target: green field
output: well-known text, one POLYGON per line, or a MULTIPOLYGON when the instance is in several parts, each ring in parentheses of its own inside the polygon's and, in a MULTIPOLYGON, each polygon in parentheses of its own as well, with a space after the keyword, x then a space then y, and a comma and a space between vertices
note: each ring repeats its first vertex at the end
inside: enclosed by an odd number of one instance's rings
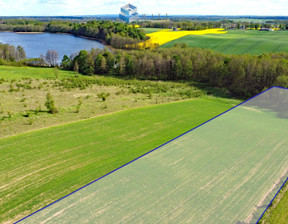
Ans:
POLYGON ((233 30, 227 32, 229 33, 219 35, 219 34, 193 35, 186 36, 170 42, 163 45, 160 47, 166 48, 174 46, 174 44, 179 43, 186 43, 190 47, 208 48, 213 50, 227 54, 250 54, 257 55, 265 53, 276 52, 288 52, 288 47, 287 43, 288 37, 288 31, 279 31, 269 32, 249 30, 233 30))
MULTIPOLYGON (((96 79, 98 84, 94 84, 83 89, 78 88, 66 89, 58 85, 61 79, 76 76, 75 72, 57 70, 57 79, 54 69, 0 66, 0 78, 5 80, 0 82, 0 118, 5 117, 9 110, 13 116, 0 121, 0 167, 0 220, 15 221, 51 202, 94 179, 108 172, 168 140, 201 123, 240 102, 240 101, 207 96, 203 91, 196 88, 190 83, 127 80, 101 76, 89 77, 78 76, 81 79, 96 79), (31 110, 35 110, 38 105, 44 105, 46 92, 52 92, 57 106, 60 108, 60 114, 50 115, 45 112, 26 118, 21 115, 25 112, 31 110), (113 114, 53 128, 38 130, 47 127, 107 114, 113 114), (198 99, 137 109, 133 108, 166 103, 193 98, 200 93, 205 94, 198 99), (96 95, 104 91, 111 94, 106 102, 101 102, 96 95), (11 84, 15 89, 17 84, 23 85, 28 83, 32 88, 22 88, 17 92, 10 92, 11 84), (79 99, 84 102, 79 113, 74 112, 79 99), (26 134, 16 135, 30 130, 35 130, 26 134), (5 136, 15 135, 15 137, 1 139, 5 136), (127 135, 131 140, 125 142, 127 135), (45 143, 40 139, 46 138, 45 143), (116 145, 111 147, 110 142, 116 145), (113 112, 127 110, 119 113, 113 112), (35 185, 31 182, 40 184, 35 185)), ((285 219, 285 209, 277 209, 278 217, 285 219)), ((288 195, 286 194, 281 201, 287 202, 288 195)))
MULTIPOLYGON (((234 109, 212 121, 168 144, 97 182, 27 219, 24 223, 92 223, 96 221, 100 223, 213 223, 221 224, 242 223, 255 223, 282 184, 288 172, 288 147, 287 131, 288 120, 278 117, 275 111, 271 111, 263 105, 272 103, 281 107, 282 103, 277 100, 279 96, 288 97, 288 91, 275 88, 234 109)), ((134 138, 142 134, 133 132, 134 138)), ((115 144, 111 140, 110 145, 115 144)))
POLYGON ((137 157, 157 146, 198 125, 229 108, 233 105, 210 100, 198 99, 195 100, 130 110, 70 124, 28 133, 0 140, 0 162, 1 166, 0 181, 2 185, 0 191, 0 219, 4 221, 15 221, 44 206, 99 177, 137 157))
POLYGON ((66 78, 75 76, 76 74, 75 72, 59 70, 58 69, 55 75, 55 69, 47 68, 36 68, 23 66, 23 67, 2 66, 0 66, 0 78, 11 79, 16 79, 16 80, 24 78, 39 79, 55 79, 57 74, 59 79, 60 78, 66 78))
POLYGON ((147 34, 160 31, 164 29, 161 28, 139 28, 145 31, 146 33, 147 34))

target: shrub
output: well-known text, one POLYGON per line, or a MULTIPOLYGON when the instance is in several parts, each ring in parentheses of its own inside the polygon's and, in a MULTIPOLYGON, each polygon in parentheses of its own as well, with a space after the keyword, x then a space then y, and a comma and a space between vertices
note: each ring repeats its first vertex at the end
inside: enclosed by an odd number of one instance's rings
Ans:
POLYGON ((98 97, 98 98, 102 99, 103 102, 107 100, 106 99, 110 96, 110 93, 106 93, 102 92, 102 93, 97 95, 98 97))
POLYGON ((47 93, 46 96, 46 100, 45 105, 49 113, 54 114, 59 112, 57 108, 55 106, 54 100, 52 95, 49 93, 47 93))
POLYGON ((30 113, 31 112, 27 111, 21 115, 24 116, 22 117, 29 118, 30 117, 30 113))
POLYGON ((78 104, 77 104, 75 113, 79 113, 80 112, 81 104, 82 106, 82 101, 83 100, 79 99, 78 104))
POLYGON ((41 112, 41 106, 40 105, 36 108, 35 113, 36 115, 40 114, 38 113, 41 112))
POLYGON ((20 102, 25 102, 26 100, 25 96, 24 98, 21 99, 20 102))
POLYGON ((33 120, 31 119, 29 119, 27 123, 27 125, 32 125, 33 124, 33 120))
POLYGON ((151 92, 148 93, 148 98, 151 99, 153 98, 153 93, 151 92))

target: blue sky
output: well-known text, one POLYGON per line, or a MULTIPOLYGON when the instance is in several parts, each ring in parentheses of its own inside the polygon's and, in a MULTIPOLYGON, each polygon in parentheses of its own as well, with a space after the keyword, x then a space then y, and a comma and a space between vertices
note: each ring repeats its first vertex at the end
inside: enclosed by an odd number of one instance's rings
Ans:
MULTIPOLYGON (((136 5, 140 14, 144 13, 149 14, 167 13, 170 15, 176 14, 191 15, 283 15, 288 15, 288 0, 206 0, 160 0, 156 1, 148 0, 130 0, 129 2, 136 5)), ((129 1, 113 0, 44 0, 0 0, 0 16, 45 16, 68 15, 90 15, 113 14, 119 14, 119 7, 127 3, 129 1)))

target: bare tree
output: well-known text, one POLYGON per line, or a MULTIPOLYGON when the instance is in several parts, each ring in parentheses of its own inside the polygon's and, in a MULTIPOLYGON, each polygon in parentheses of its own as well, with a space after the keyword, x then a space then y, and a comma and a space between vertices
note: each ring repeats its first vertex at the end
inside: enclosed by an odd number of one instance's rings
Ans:
POLYGON ((53 66, 53 67, 57 65, 57 62, 59 58, 58 53, 57 51, 53 50, 48 50, 46 54, 46 58, 45 56, 46 61, 49 66, 53 66))

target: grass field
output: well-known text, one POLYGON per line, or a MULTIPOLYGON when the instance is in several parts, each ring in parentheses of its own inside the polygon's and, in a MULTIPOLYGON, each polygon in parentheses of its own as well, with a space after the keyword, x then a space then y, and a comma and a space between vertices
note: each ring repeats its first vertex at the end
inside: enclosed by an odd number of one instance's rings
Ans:
POLYGON ((15 221, 87 183, 101 176, 159 145, 188 130, 233 106, 216 101, 198 99, 196 100, 188 101, 125 111, 97 118, 20 135, 0 140, 0 171, 0 181, 1 185, 0 194, 0 219, 4 221, 15 221))
MULTIPOLYGON (((162 143, 205 121, 211 117, 239 103, 239 101, 206 96, 204 92, 196 88, 190 83, 163 82, 128 80, 96 76, 91 78, 98 83, 82 88, 67 89, 60 85, 61 79, 74 77, 77 73, 58 70, 56 79, 55 69, 0 66, 0 118, 6 117, 0 120, 0 138, 32 130, 36 131, 0 140, 0 160, 1 164, 0 179, 0 220, 16 220, 84 184, 90 181, 162 143), (55 115, 46 114, 44 106, 46 92, 52 92, 57 106, 60 108, 60 113, 55 115), (107 114, 121 110, 126 111, 86 121, 38 131, 38 129, 107 114), (201 99, 139 109, 127 110, 134 108, 194 98, 200 94, 201 99), (32 113, 29 118, 21 116, 28 111, 33 111, 40 105, 44 111, 36 115, 32 113), (109 92, 110 96, 106 102, 102 102, 96 95, 102 92, 109 92), (22 85, 27 84, 29 88, 20 87, 19 91, 10 92, 11 86, 16 90, 17 84, 22 85), (79 114, 75 112, 75 108, 79 100, 83 101, 79 114), (54 180, 50 172, 56 172, 63 169, 54 180), (44 134, 48 138, 46 144, 40 141, 44 134), (125 135, 131 136, 131 141, 125 142, 125 135), (118 142, 110 149, 108 142, 118 142), (102 159, 106 158, 103 150, 108 150, 108 159, 102 159), (32 185, 28 183, 38 181, 40 185, 32 185), (97 152, 93 151, 93 144, 97 146, 97 152), (6 118, 8 112, 12 113, 11 118, 6 118), (63 164, 54 157, 60 155, 58 159, 63 160, 63 164), (129 149, 128 154, 122 149, 129 149), (14 186, 7 191, 7 186, 14 186), (111 137, 108 133, 116 133, 111 137), (104 142, 100 138, 107 138, 104 142), (115 130, 119 130, 118 136, 115 130), (70 144, 70 136, 73 140, 70 144), (24 145, 24 151, 20 146, 24 145), (47 159, 51 159, 51 165, 47 159), (27 144, 22 143, 28 140, 27 144), (89 157, 88 162, 84 162, 89 157), (100 135, 96 138, 91 137, 100 135), (68 132, 69 136, 65 137, 68 132)), ((285 217, 285 210, 277 209, 281 217, 285 217)), ((288 198, 286 193, 284 201, 288 198)))
MULTIPOLYGON (((23 78, 40 79, 54 79, 56 78, 55 73, 55 69, 47 68, 22 67, 2 66, 0 66, 0 78, 10 79, 14 79, 18 80, 23 78)), ((58 70, 57 71, 58 78, 66 78, 75 76, 76 74, 75 72, 58 70)))
POLYGON ((270 201, 288 173, 288 149, 287 128, 288 120, 276 116, 274 112, 257 106, 271 101, 280 103, 274 106, 282 106, 281 102, 277 101, 279 96, 288 97, 288 90, 274 89, 264 94, 187 134, 93 184, 60 202, 27 219, 24 223, 65 223, 78 222, 91 223, 97 219, 97 223, 212 223, 230 224, 235 223, 255 223, 270 201))
POLYGON ((190 47, 208 48, 213 50, 227 54, 251 54, 256 55, 264 53, 277 52, 288 52, 288 47, 287 43, 288 35, 288 31, 283 31, 265 32, 250 30, 232 30, 225 34, 220 35, 216 34, 207 34, 199 36, 189 35, 172 41, 161 46, 161 47, 165 48, 174 46, 174 44, 179 43, 186 43, 190 47))
MULTIPOLYGON (((78 79, 74 77, 77 73, 57 70, 58 78, 55 78, 55 70, 47 68, 37 68, 0 66, 0 138, 17 134, 27 131, 84 119, 118 111, 134 108, 177 101, 185 100, 197 97, 207 98, 206 92, 197 88, 191 83, 151 81, 128 80, 101 76, 87 77, 79 75, 78 79), (52 115, 48 113, 45 105, 46 95, 49 91, 54 97, 56 107, 59 109, 59 113, 52 115), (104 102, 97 96, 103 92, 111 95, 104 102), (80 110, 76 111, 80 101, 81 105, 80 110), (66 78, 74 78, 67 82, 66 78)), ((236 103, 241 101, 233 101, 236 103)), ((232 102, 231 100, 225 100, 232 102)))
POLYGON ((162 28, 139 28, 145 31, 146 33, 147 34, 157 32, 163 30, 162 28))

